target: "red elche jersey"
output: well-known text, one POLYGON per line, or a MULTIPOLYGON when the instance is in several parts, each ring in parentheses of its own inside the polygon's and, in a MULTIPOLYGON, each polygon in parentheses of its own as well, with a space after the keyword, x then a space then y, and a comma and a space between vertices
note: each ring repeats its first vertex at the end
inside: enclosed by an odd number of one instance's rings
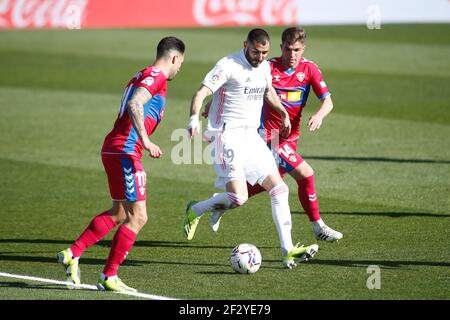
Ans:
POLYGON ((118 153, 131 154, 140 158, 142 155, 142 144, 128 114, 128 110, 127 105, 137 87, 145 87, 153 97, 144 105, 144 122, 147 134, 149 137, 162 119, 166 101, 167 83, 167 79, 163 72, 158 67, 150 66, 138 72, 128 83, 123 95, 119 112, 112 131, 105 137, 104 143, 102 149, 102 153, 118 153))
MULTIPOLYGON (((311 87, 318 98, 321 100, 330 95, 329 90, 324 81, 321 73, 317 65, 313 62, 303 58, 295 68, 285 69, 282 67, 281 57, 270 59, 269 63, 271 67, 272 80, 272 84, 282 104, 288 112, 292 126, 290 135, 285 140, 293 141, 299 139, 301 117, 302 111, 306 104, 311 87)), ((271 141, 271 130, 278 131, 282 122, 280 115, 265 102, 262 113, 261 121, 261 125, 265 130, 266 141, 271 141)))

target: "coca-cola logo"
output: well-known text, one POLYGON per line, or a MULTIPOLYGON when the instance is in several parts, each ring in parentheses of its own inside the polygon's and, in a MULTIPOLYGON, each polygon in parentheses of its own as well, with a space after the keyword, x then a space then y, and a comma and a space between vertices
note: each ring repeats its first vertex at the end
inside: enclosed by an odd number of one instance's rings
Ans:
POLYGON ((79 29, 85 15, 85 10, 89 0, 0 0, 0 28, 62 28, 79 29))
POLYGON ((193 12, 194 17, 199 24, 204 26, 223 25, 256 25, 260 24, 267 25, 298 24, 299 0, 194 0, 193 12))

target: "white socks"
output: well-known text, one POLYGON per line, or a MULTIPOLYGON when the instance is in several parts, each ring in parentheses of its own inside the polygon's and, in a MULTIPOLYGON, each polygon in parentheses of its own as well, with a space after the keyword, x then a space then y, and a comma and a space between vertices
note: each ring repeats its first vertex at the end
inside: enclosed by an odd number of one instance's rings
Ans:
POLYGON ((318 219, 320 220, 315 221, 311 224, 313 224, 313 229, 314 231, 319 230, 325 226, 325 224, 322 219, 318 219))
POLYGON ((203 215, 203 213, 208 212, 212 210, 221 210, 232 209, 242 205, 247 201, 248 197, 243 197, 231 192, 223 192, 225 193, 220 193, 206 200, 199 202, 192 206, 192 210, 199 216, 203 215))
POLYGON ((290 209, 288 200, 289 190, 286 184, 283 183, 276 186, 269 191, 269 194, 271 198, 272 214, 273 220, 276 225, 280 241, 283 257, 290 250, 294 247, 292 240, 291 233, 292 226, 290 209))

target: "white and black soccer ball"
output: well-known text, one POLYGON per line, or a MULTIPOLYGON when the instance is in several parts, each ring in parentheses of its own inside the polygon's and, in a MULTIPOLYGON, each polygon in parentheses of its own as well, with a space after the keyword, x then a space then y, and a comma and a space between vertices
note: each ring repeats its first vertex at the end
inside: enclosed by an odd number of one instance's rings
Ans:
POLYGON ((261 254, 257 247, 251 244, 246 243, 238 245, 232 249, 230 257, 230 262, 231 266, 235 272, 245 274, 254 273, 258 271, 261 265, 262 259, 261 254))

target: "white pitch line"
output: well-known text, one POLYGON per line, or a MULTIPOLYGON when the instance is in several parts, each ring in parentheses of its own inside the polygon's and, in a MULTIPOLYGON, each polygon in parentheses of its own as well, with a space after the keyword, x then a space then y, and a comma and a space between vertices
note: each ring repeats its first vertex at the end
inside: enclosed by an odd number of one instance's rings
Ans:
MULTIPOLYGON (((69 282, 65 281, 61 281, 50 279, 36 277, 20 275, 0 272, 0 277, 4 277, 20 279, 27 280, 42 282, 68 286, 77 289, 81 288, 93 290, 98 290, 97 286, 85 284, 76 285, 76 286, 69 282)), ((137 292, 115 292, 121 294, 144 298, 155 300, 176 300, 178 299, 168 297, 149 294, 137 292)))

